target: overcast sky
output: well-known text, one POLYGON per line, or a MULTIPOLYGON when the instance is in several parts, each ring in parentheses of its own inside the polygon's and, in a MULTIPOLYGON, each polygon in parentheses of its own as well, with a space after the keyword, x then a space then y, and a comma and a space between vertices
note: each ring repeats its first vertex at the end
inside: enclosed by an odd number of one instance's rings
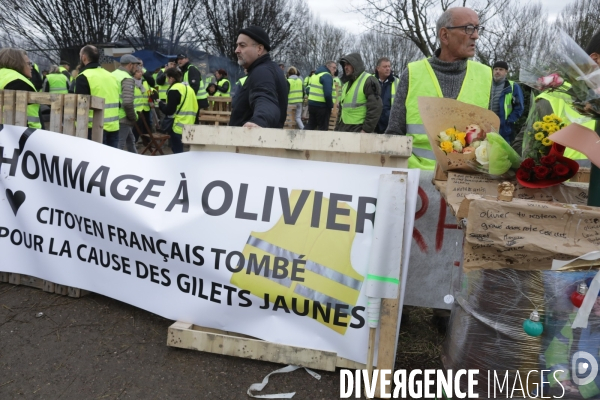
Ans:
MULTIPOLYGON (((326 20, 338 27, 344 28, 353 33, 361 33, 366 29, 364 26, 364 20, 360 14, 350 12, 352 6, 360 4, 361 0, 307 0, 309 7, 314 14, 319 16, 321 20, 326 20)), ((556 19, 557 14, 561 11, 564 6, 573 2, 575 0, 540 0, 547 10, 551 20, 556 19)), ((527 0, 516 0, 523 2, 527 0)))

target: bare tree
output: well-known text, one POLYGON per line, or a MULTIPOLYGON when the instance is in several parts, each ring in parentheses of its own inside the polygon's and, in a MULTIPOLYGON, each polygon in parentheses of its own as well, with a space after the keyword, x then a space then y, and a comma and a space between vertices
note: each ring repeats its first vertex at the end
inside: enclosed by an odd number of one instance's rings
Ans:
POLYGON ((399 38, 387 34, 371 31, 360 36, 360 49, 366 69, 371 72, 375 71, 377 60, 382 57, 387 57, 391 60, 392 68, 395 74, 400 74, 406 67, 409 62, 417 60, 423 56, 420 50, 415 46, 413 42, 405 38, 399 38))
POLYGON ((194 28, 195 38, 203 43, 205 50, 212 54, 226 57, 233 61, 237 61, 235 50, 239 30, 250 25, 260 26, 268 33, 270 40, 272 57, 285 59, 295 51, 295 45, 299 42, 304 28, 306 16, 309 15, 308 8, 304 0, 198 0, 199 14, 195 17, 199 21, 194 28))
POLYGON ((308 20, 304 25, 302 38, 293 45, 293 51, 288 57, 286 61, 300 70, 305 75, 330 60, 336 61, 340 59, 343 54, 353 51, 354 37, 342 29, 321 21, 317 18, 313 18, 309 16, 308 20))
POLYGON ((478 41, 476 55, 480 62, 491 66, 496 61, 502 60, 508 63, 513 74, 519 71, 523 63, 529 64, 539 58, 549 47, 552 36, 552 28, 548 20, 548 15, 541 3, 528 3, 521 5, 517 3, 512 3, 499 10, 497 14, 486 23, 486 29, 478 41))
POLYGON ((130 14, 130 8, 124 0, 59 0, 47 2, 43 2, 36 0, 0 0, 0 20, 8 31, 23 38, 30 48, 38 49, 49 57, 53 56, 52 51, 83 45, 87 43, 105 43, 114 41, 123 34, 130 14))
POLYGON ((131 4, 131 19, 134 23, 127 29, 127 39, 135 49, 155 50, 171 54, 177 51, 186 35, 189 34, 198 12, 198 2, 194 0, 129 0, 131 4))
POLYGON ((596 0, 576 0, 574 2, 565 6, 556 21, 556 27, 563 30, 573 38, 581 47, 585 48, 594 34, 600 27, 600 1, 596 0))
POLYGON ((480 2, 465 0, 365 0, 363 5, 354 8, 366 18, 369 28, 377 32, 384 33, 412 41, 419 50, 427 57, 431 56, 437 47, 437 37, 435 25, 438 18, 442 12, 453 6, 469 6, 479 14, 480 24, 484 24, 497 13, 499 9, 508 5, 513 0, 507 0, 503 2, 496 2, 492 0, 484 0, 480 2))

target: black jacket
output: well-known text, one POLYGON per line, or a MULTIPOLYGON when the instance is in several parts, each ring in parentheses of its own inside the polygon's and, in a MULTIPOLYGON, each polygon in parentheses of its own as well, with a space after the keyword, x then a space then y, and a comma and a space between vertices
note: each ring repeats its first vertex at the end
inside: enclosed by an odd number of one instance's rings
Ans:
POLYGON ((202 77, 200 72, 198 68, 188 62, 184 66, 180 67, 183 77, 187 71, 188 73, 187 81, 189 85, 194 91, 197 94, 199 90, 202 77))
POLYGON ((272 61, 269 54, 265 54, 254 61, 248 69, 248 77, 241 89, 233 98, 231 116, 229 126, 242 126, 247 122, 252 122, 264 128, 283 128, 287 115, 289 84, 282 71, 277 64, 272 61))

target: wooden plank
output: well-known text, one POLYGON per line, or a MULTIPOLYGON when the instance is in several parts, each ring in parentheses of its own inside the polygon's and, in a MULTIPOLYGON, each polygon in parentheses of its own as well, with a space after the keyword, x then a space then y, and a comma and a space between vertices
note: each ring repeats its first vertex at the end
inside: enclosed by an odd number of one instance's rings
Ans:
POLYGON ((376 154, 408 158, 411 154, 412 138, 406 136, 396 135, 319 131, 305 131, 259 128, 249 128, 225 126, 221 127, 212 127, 192 125, 184 125, 183 142, 189 144, 196 144, 220 146, 300 150, 364 154, 376 154))
POLYGON ((98 143, 103 143, 103 135, 104 113, 104 106, 105 102, 104 98, 102 98, 95 96, 91 96, 91 107, 93 111, 92 136, 92 140, 98 143))
POLYGON ((15 125, 15 98, 16 92, 12 90, 4 90, 3 119, 3 123, 9 125, 15 125))
POLYGON ((336 353, 292 346, 283 345, 245 337, 214 333, 187 323, 176 322, 168 328, 167 346, 204 351, 224 355, 234 356, 257 360, 273 362, 283 364, 291 364, 320 370, 335 371, 337 357, 336 353))
POLYGON ((4 109, 3 104, 4 106, 4 90, 0 90, 0 124, 4 123, 3 122, 3 114, 2 114, 4 109))
POLYGON ((90 293, 90 292, 86 290, 73 287, 67 287, 67 294, 69 297, 78 298, 82 297, 90 293))
POLYGON ((57 294, 64 295, 68 295, 68 287, 64 285, 56 284, 55 285, 55 293, 57 294))
POLYGON ((0 272, 0 282, 9 282, 9 277, 10 273, 6 272, 0 272))
POLYGON ((43 286, 42 290, 46 292, 53 293, 55 293, 55 284, 52 282, 44 280, 43 282, 43 286))
POLYGON ((63 123, 63 129, 62 133, 71 136, 75 136, 76 131, 75 129, 76 113, 77 95, 73 94, 64 95, 63 110, 63 116, 64 114, 63 123))
POLYGON ((16 91, 15 110, 15 116, 14 125, 25 127, 28 127, 27 120, 27 112, 28 98, 29 92, 23 91, 16 91))
POLYGON ((50 121, 49 130, 54 132, 63 133, 63 128, 62 124, 63 120, 63 108, 64 96, 59 94, 54 94, 49 96, 51 101, 50 102, 51 111, 50 114, 50 121))
POLYGON ((14 285, 20 285, 21 283, 21 274, 14 273, 10 273, 9 276, 9 280, 8 282, 14 285))
POLYGON ((44 280, 32 276, 21 274, 11 273, 9 279, 9 283, 16 285, 21 285, 35 288, 39 289, 43 289, 44 285, 44 280))
POLYGON ((87 139, 88 137, 88 125, 90 106, 90 95, 77 95, 76 123, 75 134, 76 137, 87 139))

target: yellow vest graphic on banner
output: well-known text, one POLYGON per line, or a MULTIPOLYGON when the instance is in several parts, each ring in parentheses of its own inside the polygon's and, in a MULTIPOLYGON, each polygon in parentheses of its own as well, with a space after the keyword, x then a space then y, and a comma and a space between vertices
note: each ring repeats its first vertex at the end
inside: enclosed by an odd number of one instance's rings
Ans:
MULTIPOLYGON (((231 283, 243 289, 249 290, 252 294, 262 299, 268 294, 269 301, 274 304, 279 296, 283 296, 289 312, 313 318, 333 330, 344 335, 351 322, 351 311, 356 305, 364 277, 354 270, 351 263, 351 250, 355 235, 356 211, 347 204, 340 201, 337 205, 339 211, 335 223, 350 225, 349 231, 342 231, 326 229, 329 200, 323 197, 318 227, 314 227, 312 207, 304 206, 295 224, 285 224, 283 216, 268 232, 251 232, 243 251, 247 267, 232 275, 231 283), (296 277, 304 278, 303 282, 290 279, 291 273, 284 279, 279 279, 273 276, 274 257, 284 257, 289 263, 286 269, 291 272, 293 261, 301 258, 307 263, 299 266, 305 270, 296 277), (269 273, 265 277, 265 267, 257 273, 256 269, 250 268, 249 261, 252 256, 259 262, 269 257, 269 273), (336 305, 342 314, 336 313, 336 305)), ((290 210, 294 210, 300 196, 301 190, 293 190, 290 197, 290 210)), ((315 191, 311 191, 305 205, 314 204, 315 191)), ((283 312, 280 298, 277 303, 279 312, 283 312)))

